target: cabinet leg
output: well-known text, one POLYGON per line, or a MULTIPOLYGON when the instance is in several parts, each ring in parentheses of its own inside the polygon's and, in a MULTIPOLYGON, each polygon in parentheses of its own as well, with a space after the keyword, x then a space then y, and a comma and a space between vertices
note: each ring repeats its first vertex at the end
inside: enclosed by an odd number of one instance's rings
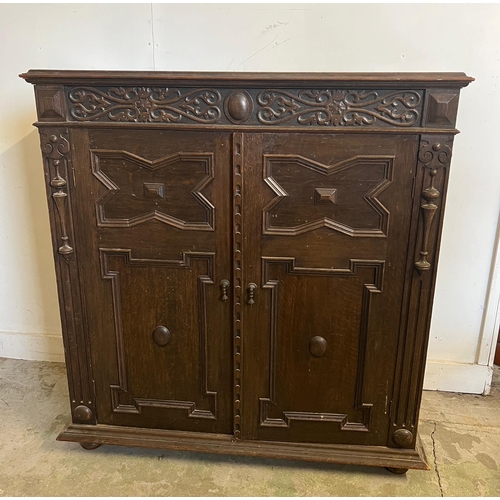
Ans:
POLYGON ((79 443, 84 449, 88 450, 92 450, 97 448, 101 446, 101 444, 97 443, 85 442, 81 442, 79 443))
POLYGON ((392 473, 400 475, 405 474, 406 474, 409 469, 407 468, 388 467, 386 467, 387 470, 392 473))

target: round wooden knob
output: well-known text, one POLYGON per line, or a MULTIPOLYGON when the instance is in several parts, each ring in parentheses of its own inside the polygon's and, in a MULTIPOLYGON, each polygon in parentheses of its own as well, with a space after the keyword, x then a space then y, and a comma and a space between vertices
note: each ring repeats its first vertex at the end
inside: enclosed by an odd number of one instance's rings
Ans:
POLYGON ((309 345, 309 351, 311 355, 318 358, 324 356, 327 348, 327 341, 323 337, 319 336, 315 336, 310 340, 309 345))
POLYGON ((168 344, 170 340, 171 336, 171 334, 167 327, 163 326, 158 326, 153 330, 152 335, 154 342, 159 346, 164 346, 168 344))
POLYGON ((411 446, 413 442, 413 436, 412 432, 406 429, 399 429, 394 432, 394 433, 392 438, 395 444, 403 448, 411 446))
POLYGON ((75 408, 73 413, 75 418, 76 419, 80 421, 86 422, 91 420, 93 415, 91 409, 84 405, 80 405, 75 408))

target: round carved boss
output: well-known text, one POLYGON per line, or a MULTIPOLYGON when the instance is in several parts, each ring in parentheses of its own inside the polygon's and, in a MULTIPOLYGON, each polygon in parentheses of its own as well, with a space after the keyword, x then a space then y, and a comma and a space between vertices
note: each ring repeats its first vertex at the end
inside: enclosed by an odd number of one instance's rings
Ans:
POLYGON ((319 336, 315 336, 310 340, 309 345, 309 351, 311 355, 318 358, 324 356, 327 348, 327 341, 323 337, 319 336))
POLYGON ((152 335, 152 337, 155 343, 159 346, 164 346, 168 344, 170 340, 171 336, 171 334, 167 327, 163 326, 158 326, 153 330, 152 335))
POLYGON ((91 409, 84 405, 80 405, 75 408, 73 413, 75 418, 80 421, 84 421, 85 422, 91 420, 93 415, 91 409))
POLYGON ((403 448, 410 447, 413 441, 413 436, 412 432, 406 429, 399 429, 394 432, 394 433, 392 438, 395 444, 403 448))
POLYGON ((233 123, 238 124, 247 122, 251 117, 253 109, 253 102, 249 93, 243 90, 239 90, 233 92, 227 96, 224 102, 224 111, 227 118, 233 123))

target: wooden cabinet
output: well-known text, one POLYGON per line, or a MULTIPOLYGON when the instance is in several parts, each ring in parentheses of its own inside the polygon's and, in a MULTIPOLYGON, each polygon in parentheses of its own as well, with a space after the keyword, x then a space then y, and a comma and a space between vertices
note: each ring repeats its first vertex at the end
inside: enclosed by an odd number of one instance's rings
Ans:
POLYGON ((31 71, 21 76, 34 83, 56 265, 73 421, 58 439, 81 442, 87 448, 106 443, 380 466, 403 472, 409 468, 428 468, 416 434, 439 244, 460 88, 473 80, 461 73, 383 74, 289 74, 31 71))

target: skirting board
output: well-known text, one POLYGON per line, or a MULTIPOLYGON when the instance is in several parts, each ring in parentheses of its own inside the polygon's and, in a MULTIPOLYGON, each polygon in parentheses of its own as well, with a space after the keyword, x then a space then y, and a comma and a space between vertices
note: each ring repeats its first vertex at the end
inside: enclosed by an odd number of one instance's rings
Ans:
POLYGON ((53 334, 19 333, 21 332, 0 332, 0 357, 29 360, 57 362, 64 362, 64 349, 61 335, 53 334))
MULTIPOLYGON (((492 369, 485 365, 442 362, 429 360, 427 363, 423 389, 455 392, 481 394, 485 393, 485 387, 491 379, 492 369)), ((56 334, 36 334, 12 332, 0 332, 0 357, 30 360, 58 362, 64 362, 64 350, 61 336, 56 334)))
POLYGON ((60 441, 71 441, 95 444, 134 446, 151 448, 226 454, 232 455, 265 457, 330 463, 430 470, 419 435, 417 437, 416 449, 391 448, 383 446, 342 445, 260 441, 255 440, 241 441, 234 440, 232 436, 191 432, 98 425, 70 424, 56 439, 60 441))
POLYGON ((487 394, 489 387, 489 381, 491 381, 492 372, 492 368, 484 365, 474 364, 443 362, 445 361, 432 361, 428 360, 426 365, 426 369, 424 381, 424 390, 431 390, 478 394, 487 394))

